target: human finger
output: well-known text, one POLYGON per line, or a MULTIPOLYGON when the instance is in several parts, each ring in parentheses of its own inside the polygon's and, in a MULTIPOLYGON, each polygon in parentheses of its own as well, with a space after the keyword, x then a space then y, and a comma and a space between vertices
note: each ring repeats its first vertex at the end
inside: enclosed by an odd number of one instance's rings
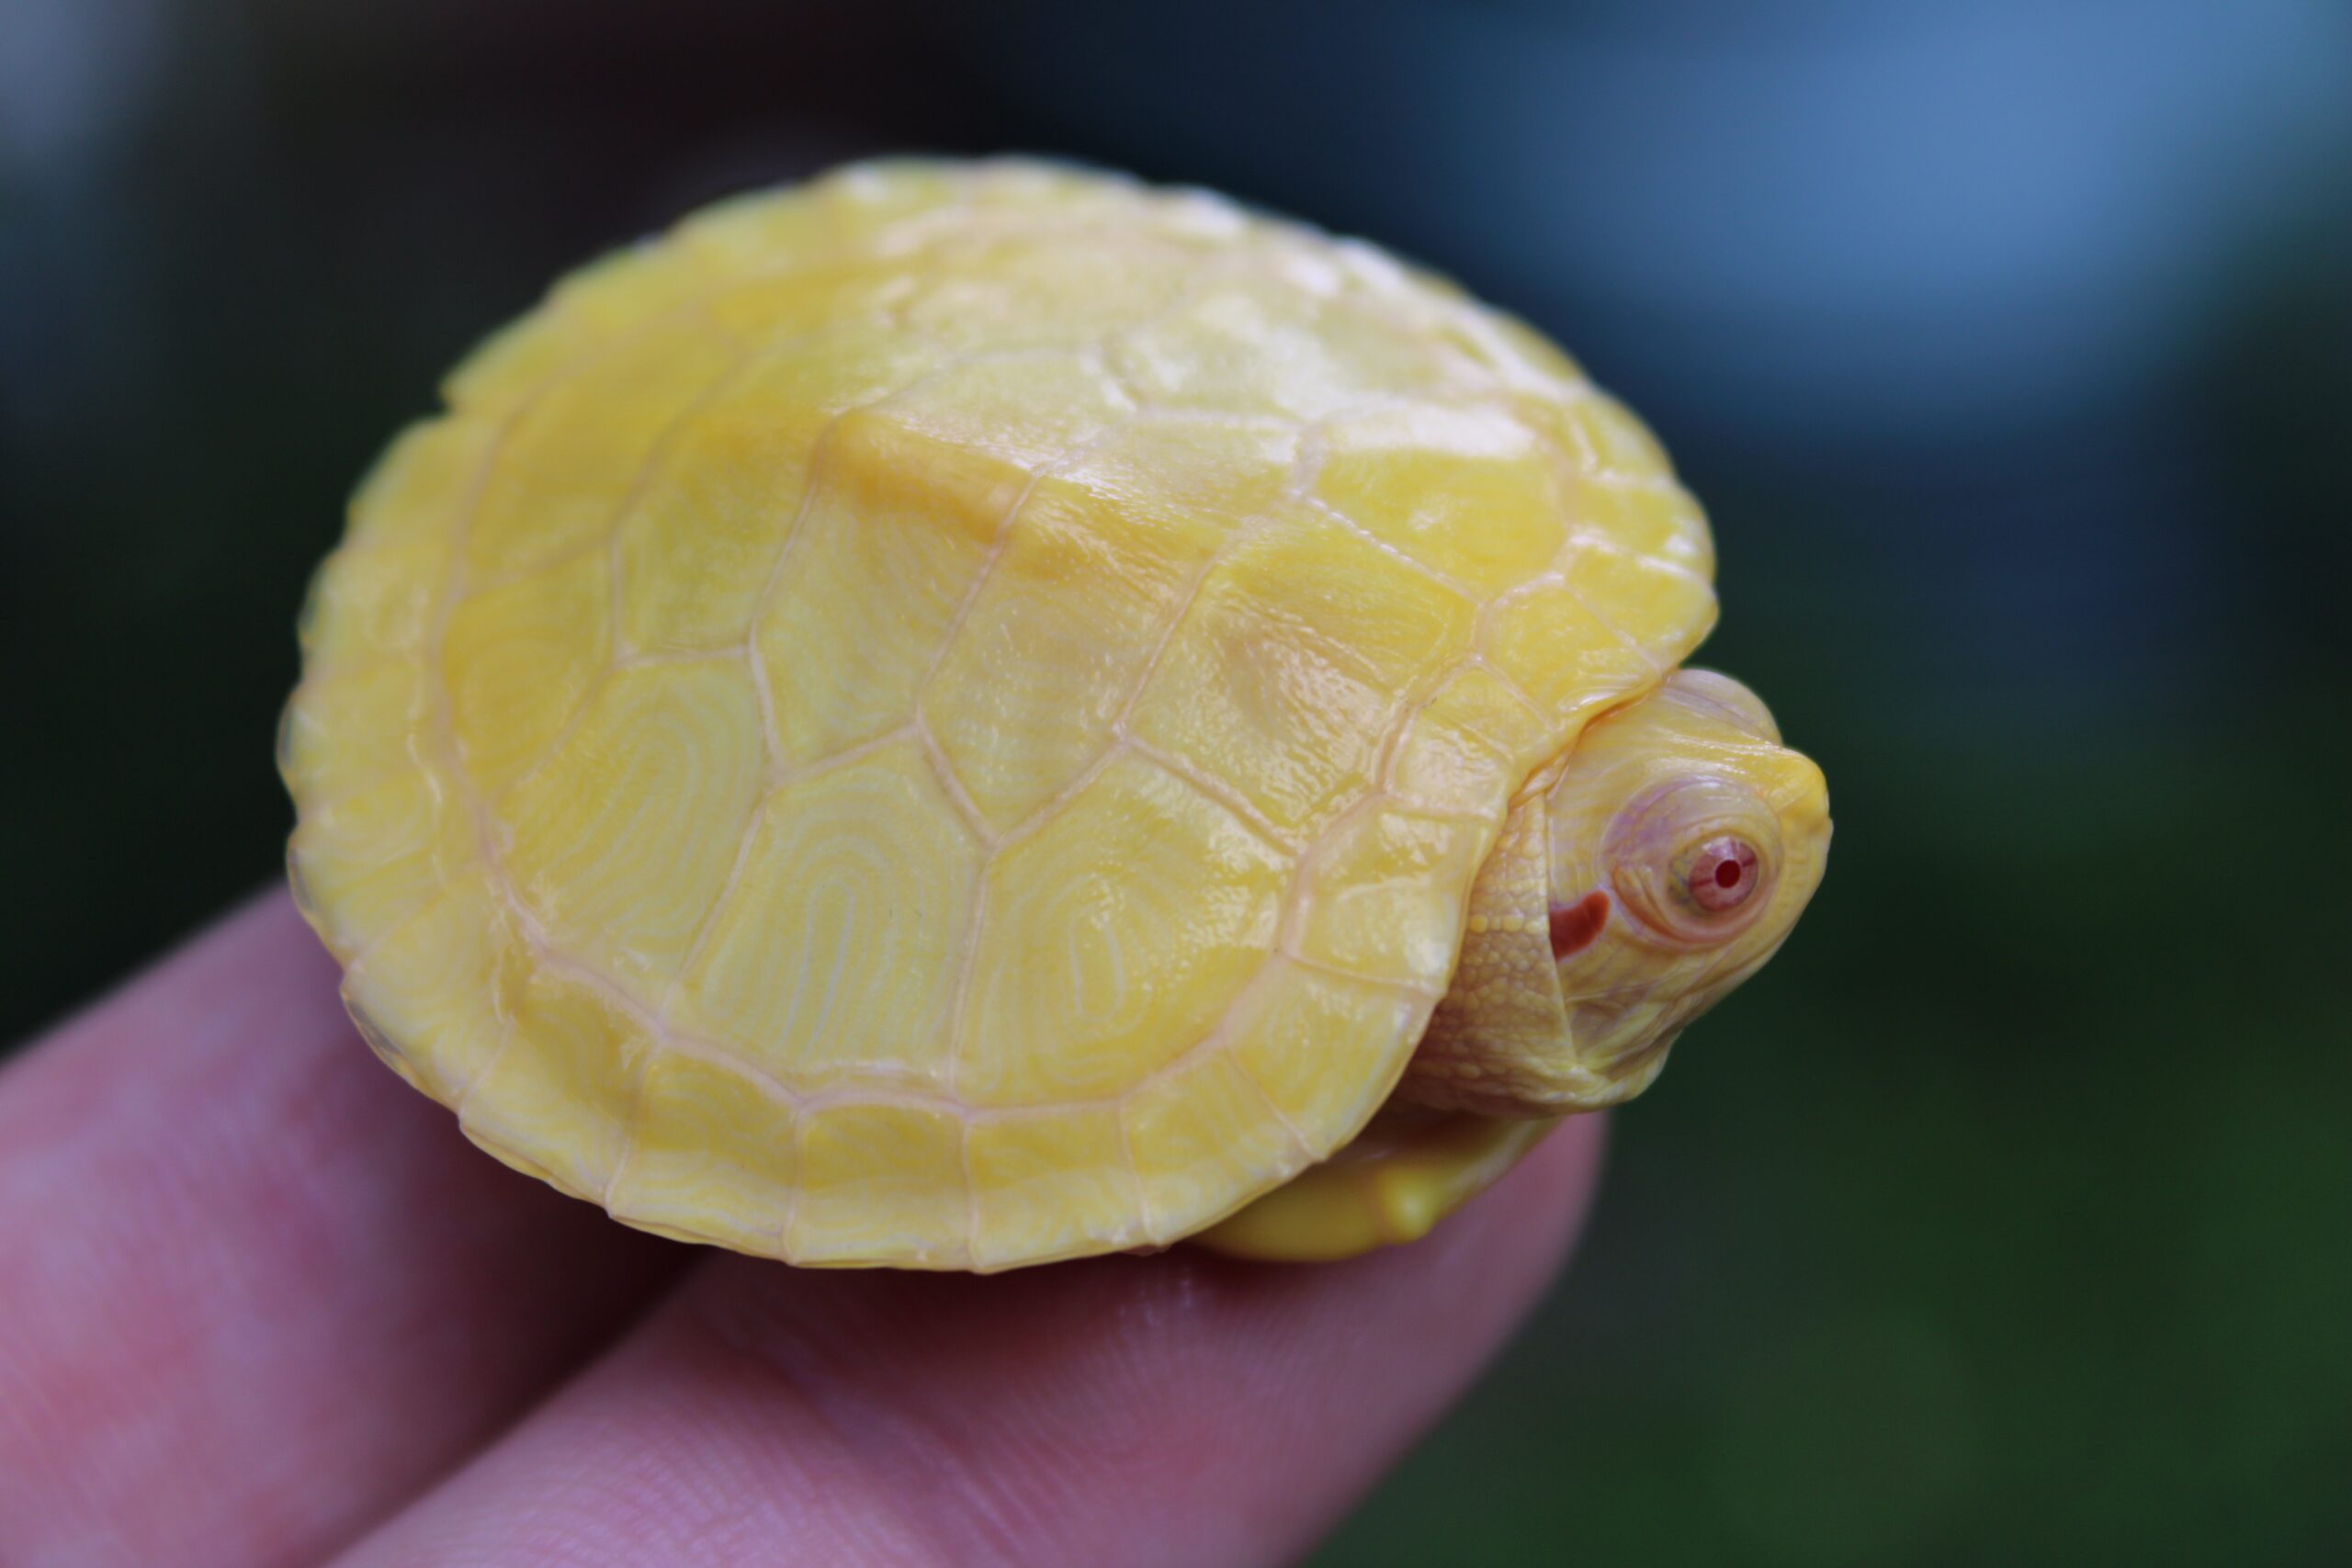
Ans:
POLYGON ((502 1168, 466 1143, 447 1114, 403 1087, 372 1059, 337 1003, 334 968, 281 892, 258 898, 41 1043, 0 1078, 0 1560, 257 1566, 317 1560, 457 1462, 644 1307, 686 1251, 630 1232, 502 1168))
POLYGON ((672 1562, 1239 1565, 1286 1561, 1330 1526, 1480 1370, 1554 1273, 1589 1196, 1599 1152, 1599 1119, 1572 1121, 1521 1168, 1422 1243, 1332 1266, 1254 1266, 1185 1248, 1156 1258, 1112 1258, 986 1278, 804 1272, 749 1259, 723 1258, 697 1272, 651 1319, 501 1442, 353 1551, 348 1564, 618 1565, 672 1562))

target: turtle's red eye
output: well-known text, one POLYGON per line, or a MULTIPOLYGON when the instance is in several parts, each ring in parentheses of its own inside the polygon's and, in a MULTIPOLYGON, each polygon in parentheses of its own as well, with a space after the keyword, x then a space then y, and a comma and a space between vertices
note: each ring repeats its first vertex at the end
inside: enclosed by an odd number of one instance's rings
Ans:
POLYGON ((1770 906, 1780 852, 1777 820, 1762 798, 1740 781, 1704 773, 1666 781, 1633 799, 1612 821, 1602 844, 1615 892, 1629 913, 1662 939, 1695 946, 1714 946, 1736 938, 1770 906))
POLYGON ((1690 869, 1688 885, 1693 902, 1713 913, 1735 908, 1750 897, 1757 885, 1758 854, 1753 847, 1737 835, 1724 835, 1703 842, 1695 853, 1690 869))

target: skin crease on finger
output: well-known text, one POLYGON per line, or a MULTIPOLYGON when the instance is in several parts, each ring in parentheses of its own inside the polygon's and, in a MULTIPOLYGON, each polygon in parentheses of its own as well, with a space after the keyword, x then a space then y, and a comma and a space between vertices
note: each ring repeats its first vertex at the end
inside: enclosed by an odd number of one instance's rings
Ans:
POLYGON ((1250 1266, 1182 1248, 1160 1258, 1101 1259, 989 1278, 800 1273, 752 1259, 720 1258, 704 1267, 650 1322, 499 1444, 350 1555, 349 1564, 726 1563, 803 1561, 822 1562, 1237 1565, 1288 1562, 1337 1519, 1481 1368, 1554 1273, 1589 1199, 1600 1145, 1600 1119, 1581 1118, 1428 1241, 1336 1266, 1250 1266))
POLYGON ((255 1568, 319 1561, 462 1459, 635 1315, 685 1260, 684 1251, 622 1229, 496 1165, 373 1061, 339 1008, 333 966, 280 892, 254 901, 0 1072, 0 1562, 255 1568))

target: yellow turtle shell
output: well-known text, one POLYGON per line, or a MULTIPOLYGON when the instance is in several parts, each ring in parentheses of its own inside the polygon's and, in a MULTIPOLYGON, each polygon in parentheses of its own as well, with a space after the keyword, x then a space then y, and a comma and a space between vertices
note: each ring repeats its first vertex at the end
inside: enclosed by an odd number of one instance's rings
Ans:
POLYGON ((442 413, 398 437, 353 500, 347 535, 315 581, 280 758, 299 813, 288 857, 304 911, 345 967, 345 998, 374 1048, 496 1156, 646 1229, 797 1262, 988 1269, 1174 1241, 1211 1224, 1350 1142, 1387 1096, 1455 969, 1474 881, 1514 799, 1542 786, 1589 717, 1657 684, 1713 619, 1707 526, 1642 426, 1533 332, 1370 246, 1248 213, 1217 197, 1051 166, 882 163, 721 205, 571 276, 453 373, 442 413))

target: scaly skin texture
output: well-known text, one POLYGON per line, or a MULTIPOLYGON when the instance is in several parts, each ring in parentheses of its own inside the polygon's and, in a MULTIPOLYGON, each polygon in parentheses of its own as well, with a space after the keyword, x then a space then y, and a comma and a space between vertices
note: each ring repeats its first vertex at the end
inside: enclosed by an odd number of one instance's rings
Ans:
POLYGON ((987 1269, 1171 1241, 1195 1233, 1348 1145, 1391 1094, 1461 958, 1473 888, 1507 820, 1556 781, 1589 720, 1651 692, 1713 624, 1712 551, 1703 519, 1642 426, 1532 332, 1366 246, 1243 213, 1216 198, 1030 164, 876 164, 718 208, 573 276, 450 377, 447 412, 399 438, 355 497, 347 536, 315 582, 280 761, 298 808, 291 875, 370 1043, 494 1155, 646 1229, 805 1263, 987 1269))

